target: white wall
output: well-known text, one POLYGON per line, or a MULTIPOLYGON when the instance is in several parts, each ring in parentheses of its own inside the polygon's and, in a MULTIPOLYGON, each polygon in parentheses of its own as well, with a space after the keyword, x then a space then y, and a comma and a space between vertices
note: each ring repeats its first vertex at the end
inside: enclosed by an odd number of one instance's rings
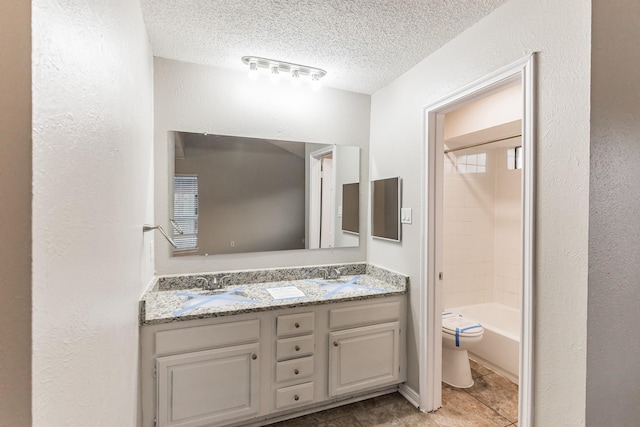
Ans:
MULTIPOLYGON (((446 124, 443 132, 445 141, 451 138, 458 138, 464 135, 474 133, 486 129, 502 125, 522 119, 522 87, 519 82, 500 90, 499 92, 491 94, 446 114, 446 124)), ((501 137, 513 136, 510 133, 501 137)))
MULTIPOLYGON (((172 130, 194 132, 329 144, 361 146, 361 177, 367 177, 369 129, 370 96, 326 88, 314 92, 305 87, 294 88, 283 82, 276 86, 267 81, 252 81, 243 73, 159 58, 154 59, 155 110, 155 214, 156 222, 168 228, 168 165, 167 132, 172 130)), ((361 247, 305 251, 284 251, 208 256, 170 257, 169 244, 156 236, 156 274, 189 273, 229 270, 366 261, 366 242, 361 241, 361 247)), ((364 222, 365 210, 363 206, 360 216, 364 222)))
POLYGON ((142 224, 152 219, 150 196, 153 154, 152 141, 152 58, 139 4, 133 1, 81 2, 70 0, 35 0, 33 4, 32 28, 33 40, 33 405, 33 426, 85 425, 130 426, 137 422, 138 354, 138 300, 152 276, 152 267, 142 233, 142 224))
POLYGON ((605 2, 593 2, 593 12, 591 94, 591 168, 589 242, 589 284, 586 419, 586 426, 625 426, 638 425, 640 418, 640 336, 636 329, 640 323, 640 263, 640 194, 637 187, 640 182, 640 72, 640 52, 636 44, 640 38, 640 2, 616 0, 605 2))
POLYGON ((31 8, 30 2, 3 2, 0 5, 0 216, 0 323, 0 396, 0 426, 26 426, 31 424, 31 198, 31 8))
POLYGON ((403 180, 403 206, 413 208, 413 225, 403 225, 403 241, 399 244, 369 239, 368 248, 370 262, 410 275, 410 297, 408 339, 408 386, 418 390, 417 337, 421 258, 420 234, 423 202, 421 169, 423 150, 423 106, 532 52, 539 51, 538 73, 537 158, 537 226, 535 310, 536 326, 534 382, 536 425, 584 425, 585 407, 587 271, 589 164, 589 129, 590 3, 578 0, 556 1, 547 0, 539 1, 511 0, 372 96, 370 179, 401 174, 403 180))

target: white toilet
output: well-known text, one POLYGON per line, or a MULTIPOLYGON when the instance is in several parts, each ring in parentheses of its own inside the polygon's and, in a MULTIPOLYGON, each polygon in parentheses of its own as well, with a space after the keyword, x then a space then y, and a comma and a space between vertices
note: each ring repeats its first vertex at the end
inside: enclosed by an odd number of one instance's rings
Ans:
POLYGON ((472 378, 467 349, 474 344, 481 340, 484 332, 482 325, 476 321, 465 317, 460 314, 451 312, 443 312, 442 315, 442 381, 454 387, 461 388, 468 388, 473 386, 474 382, 472 378))

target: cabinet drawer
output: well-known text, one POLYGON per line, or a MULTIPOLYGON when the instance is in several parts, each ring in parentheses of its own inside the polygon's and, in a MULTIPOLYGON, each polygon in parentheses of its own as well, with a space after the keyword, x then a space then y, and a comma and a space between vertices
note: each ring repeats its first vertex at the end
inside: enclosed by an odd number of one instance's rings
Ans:
POLYGON ((212 325, 179 329, 157 332, 155 338, 155 354, 162 355, 172 353, 192 351, 215 347, 219 347, 257 341, 260 334, 260 321, 256 319, 247 321, 234 322, 212 325))
POLYGON ((312 356, 296 359, 276 363, 276 382, 283 382, 311 376, 314 372, 314 357, 312 356))
POLYGON ((302 384, 283 388, 281 388, 276 390, 276 409, 286 408, 291 406, 314 402, 314 383, 312 382, 302 384))
POLYGON ((383 323, 398 320, 400 316, 400 304, 397 300, 392 302, 366 305, 335 309, 330 310, 329 315, 329 326, 331 329, 338 328, 343 328, 366 325, 376 323, 383 323))
POLYGON ((277 359, 278 361, 282 360, 291 359, 291 358, 312 355, 314 351, 315 344, 313 335, 307 335, 305 336, 281 339, 277 339, 277 359))
POLYGON ((277 336, 279 337, 283 336, 294 335, 312 332, 314 329, 314 313, 305 313, 277 316, 277 336))

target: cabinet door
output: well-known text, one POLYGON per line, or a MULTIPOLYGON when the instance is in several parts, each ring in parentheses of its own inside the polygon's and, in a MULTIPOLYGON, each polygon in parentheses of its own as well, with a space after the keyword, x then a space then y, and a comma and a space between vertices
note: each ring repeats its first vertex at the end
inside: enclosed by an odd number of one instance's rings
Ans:
POLYGON ((259 345, 257 343, 157 358, 157 386, 158 410, 157 419, 159 427, 170 426, 190 427, 208 425, 224 421, 245 418, 257 413, 259 409, 258 401, 259 395, 259 345))
POLYGON ((399 377, 399 357, 400 351, 399 338, 400 334, 399 321, 329 333, 329 396, 337 396, 397 382, 399 377))

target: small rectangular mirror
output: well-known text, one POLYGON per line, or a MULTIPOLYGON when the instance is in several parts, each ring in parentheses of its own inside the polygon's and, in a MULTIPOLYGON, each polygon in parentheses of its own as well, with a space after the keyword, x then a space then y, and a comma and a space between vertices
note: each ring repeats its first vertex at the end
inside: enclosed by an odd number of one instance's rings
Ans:
POLYGON ((343 184, 342 197, 342 231, 350 233, 359 234, 359 182, 343 184))
POLYGON ((394 241, 400 241, 401 237, 400 209, 401 207, 401 179, 398 177, 376 180, 371 182, 372 200, 372 237, 394 241))

